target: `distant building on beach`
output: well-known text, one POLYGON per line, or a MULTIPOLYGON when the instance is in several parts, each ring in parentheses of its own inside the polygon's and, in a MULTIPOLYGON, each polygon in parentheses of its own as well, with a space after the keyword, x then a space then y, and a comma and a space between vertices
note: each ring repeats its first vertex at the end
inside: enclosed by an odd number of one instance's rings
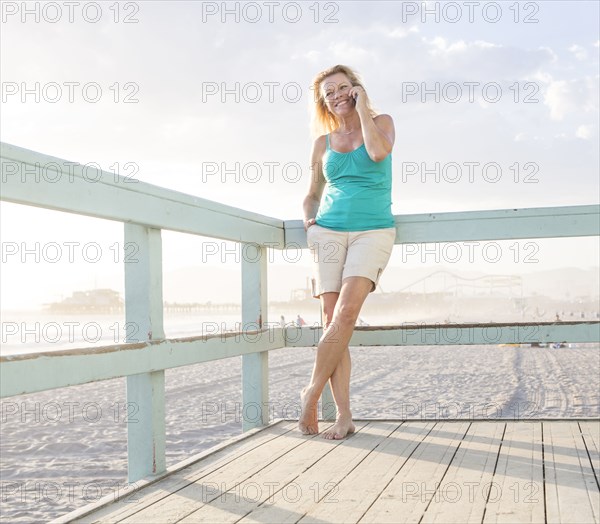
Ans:
POLYGON ((50 312, 57 313, 116 313, 123 311, 124 306, 124 302, 117 291, 109 289, 96 289, 87 291, 75 291, 71 296, 64 299, 62 301, 45 304, 45 308, 50 312))

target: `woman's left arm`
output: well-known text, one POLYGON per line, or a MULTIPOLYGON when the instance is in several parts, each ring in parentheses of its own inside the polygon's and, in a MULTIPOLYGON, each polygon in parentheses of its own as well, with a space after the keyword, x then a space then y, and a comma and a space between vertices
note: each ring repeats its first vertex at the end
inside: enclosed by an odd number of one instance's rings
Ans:
POLYGON ((356 95, 356 107, 361 123, 365 147, 371 159, 375 162, 380 162, 391 153, 395 139, 395 131, 393 119, 390 115, 382 114, 372 117, 366 103, 367 96, 365 91, 362 87, 356 86, 351 89, 350 96, 356 95))

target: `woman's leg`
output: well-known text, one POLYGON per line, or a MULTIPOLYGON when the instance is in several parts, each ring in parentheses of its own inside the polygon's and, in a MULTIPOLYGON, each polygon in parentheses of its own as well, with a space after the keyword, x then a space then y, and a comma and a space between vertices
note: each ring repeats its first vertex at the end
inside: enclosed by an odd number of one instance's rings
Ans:
POLYGON ((347 346, 330 380, 331 387, 337 410, 336 423, 321 435, 328 439, 342 439, 349 433, 355 432, 355 427, 352 421, 352 414, 350 408, 350 389, 351 367, 351 359, 349 349, 347 346))
MULTIPOLYGON (((352 416, 350 408, 350 394, 351 360, 349 350, 347 346, 342 357, 329 380, 337 410, 337 417, 336 424, 322 434, 324 438, 343 438, 346 434, 354 431, 354 426, 352 423, 352 416)), ((332 321, 334 309, 340 294, 335 292, 328 292, 321 294, 321 302, 323 323, 323 327, 327 328, 332 321)))
MULTIPOLYGON (((351 367, 351 356, 347 345, 342 357, 329 380, 337 410, 336 423, 328 430, 322 433, 322 437, 330 439, 340 439, 345 437, 349 433, 354 432, 355 428, 352 422, 352 414, 350 408, 350 389, 351 367)), ((325 328, 332 322, 335 306, 339 297, 339 293, 334 292, 321 294, 321 299, 323 322, 325 328)))
MULTIPOLYGON (((338 292, 327 292, 320 295, 321 306, 323 327, 324 331, 330 324, 333 317, 333 312, 340 293, 338 292)), ((338 388, 338 381, 333 381, 333 374, 330 383, 333 395, 337 407, 337 397, 342 397, 341 393, 336 394, 333 390, 338 388)), ((310 425, 311 429, 318 426, 318 409, 311 413, 312 417, 310 425)), ((303 433, 316 433, 319 431, 309 431, 301 426, 303 433)))
POLYGON ((318 417, 317 404, 323 389, 328 380, 332 377, 332 389, 337 405, 339 400, 338 408, 342 417, 338 417, 337 428, 333 428, 327 433, 328 438, 342 438, 351 428, 351 419, 347 420, 350 414, 349 405, 349 390, 350 362, 348 344, 361 308, 373 285, 370 279, 363 277, 348 277, 343 280, 342 287, 334 308, 331 322, 320 339, 317 349, 317 353, 310 383, 301 393, 302 409, 299 424, 301 431, 306 434, 314 434, 318 432, 318 417), (332 376, 341 362, 342 366, 335 377, 332 376), (342 423, 338 424, 342 418, 342 423))

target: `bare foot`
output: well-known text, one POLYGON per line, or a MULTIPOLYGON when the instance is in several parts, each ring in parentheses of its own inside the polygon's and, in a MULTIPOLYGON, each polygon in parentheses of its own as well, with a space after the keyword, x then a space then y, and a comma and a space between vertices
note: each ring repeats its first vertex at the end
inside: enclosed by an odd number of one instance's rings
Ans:
POLYGON ((301 392, 301 412, 299 420, 299 429, 304 434, 310 435, 318 433, 318 408, 317 406, 318 402, 310 403, 308 397, 307 388, 304 388, 301 392))
POLYGON ((355 427, 352 421, 352 415, 353 414, 349 413, 344 415, 338 415, 336 422, 334 425, 322 434, 322 437, 328 439, 335 439, 337 440, 345 438, 349 434, 355 432, 355 427))

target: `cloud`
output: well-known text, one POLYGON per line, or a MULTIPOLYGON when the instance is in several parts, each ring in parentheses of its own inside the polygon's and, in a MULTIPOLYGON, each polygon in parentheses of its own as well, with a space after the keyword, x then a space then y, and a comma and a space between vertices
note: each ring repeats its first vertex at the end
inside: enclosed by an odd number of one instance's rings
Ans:
POLYGON ((521 132, 517 133, 514 138, 514 142, 524 142, 539 141, 543 139, 540 136, 536 135, 531 135, 521 131, 521 132))
POLYGON ((470 50, 485 50, 502 48, 503 46, 482 40, 478 40, 468 43, 463 40, 462 39, 448 44, 446 39, 438 36, 430 40, 423 38, 423 41, 427 43, 430 47, 429 53, 432 55, 449 55, 468 52, 470 50))
POLYGON ((567 117, 594 112, 598 113, 598 78, 585 77, 584 78, 569 80, 553 80, 548 83, 544 97, 544 104, 550 108, 550 117, 552 120, 561 121, 567 117))
POLYGON ((572 44, 568 49, 574 55, 577 60, 582 61, 586 59, 588 55, 587 54, 587 50, 580 46, 576 44, 572 44))
POLYGON ((566 81, 563 80, 559 81, 552 81, 546 91, 544 103, 550 107, 550 117, 554 120, 564 120, 565 115, 576 108, 575 102, 571 100, 569 87, 566 81))
POLYGON ((481 80, 492 80, 499 81, 504 79, 514 81, 531 74, 536 70, 550 64, 556 60, 556 56, 550 48, 540 47, 536 49, 527 49, 510 45, 504 45, 481 39, 467 40, 463 39, 451 40, 442 36, 436 36, 432 38, 422 37, 420 43, 414 45, 414 52, 418 57, 426 53, 432 58, 426 61, 420 60, 417 66, 418 70, 429 69, 444 75, 452 74, 455 79, 481 80))
POLYGON ((416 26, 412 26, 407 29, 403 27, 397 27, 387 32, 386 36, 390 38, 405 38, 410 35, 419 32, 419 28, 416 26))
POLYGON ((352 40, 345 40, 345 39, 329 45, 329 52, 335 61, 343 63, 349 57, 358 62, 363 62, 367 60, 375 59, 376 51, 371 49, 366 46, 357 45, 357 43, 352 43, 352 40))
POLYGON ((588 124, 590 125, 580 125, 577 129, 575 135, 578 138, 586 140, 590 140, 594 134, 595 128, 596 126, 592 124, 588 124))
POLYGON ((313 63, 317 63, 321 58, 321 52, 316 50, 310 50, 310 51, 297 55, 293 55, 292 57, 293 59, 302 58, 306 59, 308 62, 313 63))

